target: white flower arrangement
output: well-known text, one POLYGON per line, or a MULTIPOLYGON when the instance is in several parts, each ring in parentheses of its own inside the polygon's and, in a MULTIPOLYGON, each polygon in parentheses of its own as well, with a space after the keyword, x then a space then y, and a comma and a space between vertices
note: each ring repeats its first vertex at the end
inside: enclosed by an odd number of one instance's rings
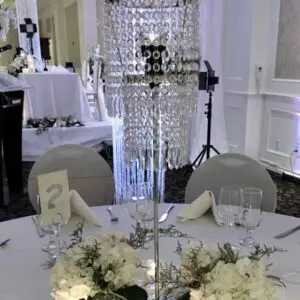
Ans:
POLYGON ((36 135, 40 135, 47 131, 51 128, 55 128, 68 127, 66 128, 75 127, 81 127, 86 126, 82 122, 71 116, 66 116, 62 117, 57 117, 49 118, 45 117, 41 119, 31 119, 33 118, 28 119, 26 123, 25 128, 32 128, 36 129, 36 135))
POLYGON ((51 282, 52 290, 52 295, 55 300, 70 300, 105 299, 108 295, 109 299, 133 299, 130 297, 123 296, 130 294, 127 288, 134 287, 141 290, 145 293, 143 289, 136 287, 136 272, 137 268, 140 264, 140 260, 136 257, 134 249, 127 243, 123 235, 119 233, 113 233, 105 236, 93 237, 89 238, 83 242, 75 245, 67 251, 55 265, 52 270, 51 282))
POLYGON ((7 68, 8 73, 13 76, 18 77, 18 74, 22 72, 22 69, 26 66, 27 60, 26 61, 26 56, 17 56, 7 68))
POLYGON ((266 273, 266 267, 261 258, 282 250, 277 248, 270 248, 257 246, 254 252, 247 256, 240 256, 238 252, 233 251, 230 245, 226 244, 215 249, 212 249, 199 242, 197 243, 192 243, 185 248, 183 248, 179 245, 177 252, 180 256, 182 265, 178 268, 172 265, 166 265, 161 267, 160 274, 163 294, 181 299, 198 300, 275 300, 275 286, 280 282, 278 278, 275 283, 274 278, 268 277, 266 273))

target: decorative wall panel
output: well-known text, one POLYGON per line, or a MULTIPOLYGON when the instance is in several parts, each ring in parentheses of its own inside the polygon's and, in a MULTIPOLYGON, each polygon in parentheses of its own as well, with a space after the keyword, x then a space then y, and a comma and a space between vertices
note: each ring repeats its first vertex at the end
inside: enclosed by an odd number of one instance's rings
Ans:
POLYGON ((279 22, 278 35, 277 52, 275 74, 275 78, 290 79, 300 79, 300 37, 299 33, 300 23, 300 0, 280 0, 280 11, 279 22))

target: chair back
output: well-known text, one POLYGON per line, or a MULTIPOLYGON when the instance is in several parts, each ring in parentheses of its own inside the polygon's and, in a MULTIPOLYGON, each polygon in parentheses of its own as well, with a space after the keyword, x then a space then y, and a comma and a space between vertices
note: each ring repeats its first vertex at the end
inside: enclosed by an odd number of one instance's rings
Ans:
POLYGON ((86 147, 78 145, 63 145, 50 150, 39 159, 35 163, 29 175, 28 184, 28 191, 30 200, 36 210, 37 206, 37 196, 38 192, 37 177, 39 175, 66 169, 68 173, 69 184, 70 190, 76 190, 86 202, 88 206, 93 206, 110 205, 113 203, 114 193, 114 186, 112 170, 106 161, 95 151, 86 147))
POLYGON ((206 190, 213 191, 216 200, 219 196, 221 186, 228 186, 253 187, 261 189, 263 192, 263 198, 262 205, 263 211, 274 212, 276 208, 277 200, 277 188, 268 172, 256 161, 244 155, 232 153, 227 153, 216 156, 206 161, 197 168, 192 174, 188 182, 185 193, 185 202, 190 203, 193 201, 206 190))
POLYGON ((89 60, 84 60, 82 63, 82 67, 81 76, 82 82, 85 89, 86 90, 88 86, 88 84, 90 77, 90 71, 89 60))

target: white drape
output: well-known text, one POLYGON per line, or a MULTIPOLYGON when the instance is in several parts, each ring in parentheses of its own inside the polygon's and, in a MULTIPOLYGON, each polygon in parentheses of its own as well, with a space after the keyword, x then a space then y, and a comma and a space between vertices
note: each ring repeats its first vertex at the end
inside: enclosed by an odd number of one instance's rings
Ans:
MULTIPOLYGON (((224 12, 225 0, 201 0, 200 11, 200 27, 201 54, 202 60, 208 60, 216 72, 216 76, 220 76, 220 83, 216 87, 213 97, 212 137, 212 144, 222 153, 228 152, 228 144, 225 124, 223 98, 224 94, 223 87, 223 72, 223 43, 224 21, 224 12)), ((205 104, 208 100, 208 94, 204 91, 200 91, 198 99, 198 109, 197 114, 193 119, 191 123, 190 135, 189 156, 191 162, 193 162, 202 149, 202 145, 206 143, 207 121, 206 115, 204 113, 206 110, 205 104)), ((202 71, 206 70, 204 65, 202 62, 202 71)), ((210 154, 214 155, 213 150, 210 154)))

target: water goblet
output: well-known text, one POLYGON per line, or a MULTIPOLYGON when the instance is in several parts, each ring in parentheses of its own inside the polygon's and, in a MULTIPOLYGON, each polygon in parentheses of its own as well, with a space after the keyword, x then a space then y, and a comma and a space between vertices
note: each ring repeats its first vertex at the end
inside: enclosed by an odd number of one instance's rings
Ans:
POLYGON ((153 204, 154 206, 153 200, 142 196, 140 197, 132 197, 132 201, 131 202, 127 207, 128 212, 131 218, 135 220, 136 222, 136 226, 137 230, 146 230, 145 235, 146 242, 150 242, 152 240, 153 236, 152 232, 149 229, 149 225, 153 223, 154 215, 154 209, 153 204))
POLYGON ((242 211, 242 192, 241 188, 234 186, 224 186, 220 188, 220 193, 217 204, 217 209, 220 216, 223 220, 223 221, 228 228, 233 228, 235 224, 239 219, 242 211))
POLYGON ((260 189, 252 187, 245 187, 242 191, 242 212, 240 220, 241 225, 247 230, 247 236, 239 241, 239 244, 246 247, 252 247, 255 243, 253 236, 253 230, 260 225, 262 217, 262 199, 263 193, 260 189))
POLYGON ((153 201, 144 197, 145 196, 140 196, 142 197, 132 197, 131 202, 127 208, 128 211, 130 216, 138 223, 145 225, 147 222, 151 222, 152 221, 154 217, 153 206, 153 201))
MULTIPOLYGON (((240 187, 232 186, 224 186, 220 188, 220 193, 217 204, 217 210, 220 216, 226 227, 228 227, 231 233, 232 228, 233 228, 240 218, 240 217, 242 210, 242 191, 240 187)), ((233 248, 235 248, 234 245, 233 248)))
POLYGON ((61 218, 63 217, 59 214, 58 213, 58 218, 54 220, 52 225, 48 225, 44 227, 43 226, 43 231, 49 238, 49 243, 42 247, 42 251, 43 251, 49 254, 49 256, 53 258, 53 259, 57 259, 60 255, 65 248, 66 250, 66 246, 65 242, 62 242, 60 236, 61 228, 66 222, 61 218))

